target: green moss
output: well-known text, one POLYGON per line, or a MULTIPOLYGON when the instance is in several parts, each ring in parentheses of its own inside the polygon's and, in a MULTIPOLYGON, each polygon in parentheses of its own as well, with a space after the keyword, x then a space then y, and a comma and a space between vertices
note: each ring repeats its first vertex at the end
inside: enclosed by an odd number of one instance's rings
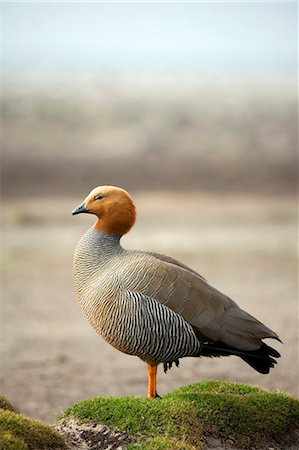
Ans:
POLYGON ((8 410, 13 412, 17 412, 10 402, 4 396, 0 394, 0 411, 1 409, 6 410, 8 410))
POLYGON ((230 439, 240 446, 246 447, 255 442, 257 443, 266 439, 280 439, 296 426, 299 427, 299 401, 284 393, 278 393, 251 386, 238 384, 231 384, 220 382, 205 382, 180 388, 169 396, 182 404, 188 404, 192 403, 196 410, 196 415, 200 420, 206 432, 213 433, 223 438, 230 439))
POLYGON ((156 399, 134 398, 101 398, 89 400, 76 405, 66 411, 61 418, 71 417, 86 423, 99 423, 107 425, 129 434, 136 443, 130 444, 129 449, 140 448, 144 450, 163 449, 201 449, 203 435, 211 433, 220 438, 229 439, 241 448, 249 448, 253 445, 266 440, 273 441, 282 441, 295 427, 299 428, 299 401, 286 394, 267 391, 256 387, 239 384, 211 381, 183 387, 165 396, 162 400, 156 399))
POLYGON ((15 436, 10 433, 3 433, 0 437, 0 450, 28 450, 28 446, 19 438, 15 436))
POLYGON ((43 450, 66 449, 66 446, 61 436, 54 430, 48 426, 40 422, 23 416, 8 410, 0 410, 0 450, 43 450))
POLYGON ((166 437, 160 436, 162 437, 144 439, 140 442, 136 444, 128 445, 127 450, 138 450, 136 449, 144 450, 203 450, 204 446, 200 444, 196 446, 196 447, 192 445, 187 443, 186 441, 180 440, 174 438, 166 437))

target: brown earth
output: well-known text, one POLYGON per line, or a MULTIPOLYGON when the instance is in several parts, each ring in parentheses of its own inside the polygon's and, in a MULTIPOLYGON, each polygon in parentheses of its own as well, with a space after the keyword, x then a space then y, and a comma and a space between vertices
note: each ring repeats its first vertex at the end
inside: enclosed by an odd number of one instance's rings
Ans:
MULTIPOLYGON (((71 217, 70 212, 88 193, 82 191, 82 197, 70 198, 16 198, 4 203, 3 245, 4 249, 2 358, 1 371, 1 390, 21 412, 51 423, 63 409, 85 399, 97 396, 145 396, 147 379, 145 365, 138 359, 117 352, 96 335, 85 318, 76 300, 72 279, 72 258, 75 245, 92 221, 92 216, 71 217)), ((254 384, 271 389, 283 390, 298 395, 298 340, 296 234, 295 198, 287 196, 266 196, 226 194, 181 193, 173 192, 134 193, 138 209, 138 221, 131 233, 123 238, 123 246, 163 252, 179 259, 196 269, 214 285, 237 301, 242 307, 278 332, 284 343, 272 342, 282 355, 277 367, 268 375, 260 375, 236 357, 213 360, 187 358, 181 361, 180 369, 174 368, 165 375, 161 369, 158 380, 159 394, 162 395, 182 385, 209 379, 219 379, 254 384)))

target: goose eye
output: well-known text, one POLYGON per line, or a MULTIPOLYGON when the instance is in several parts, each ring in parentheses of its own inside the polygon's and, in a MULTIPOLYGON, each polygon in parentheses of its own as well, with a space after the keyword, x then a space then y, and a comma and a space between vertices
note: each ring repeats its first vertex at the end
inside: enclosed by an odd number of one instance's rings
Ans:
POLYGON ((101 200, 103 197, 104 196, 98 195, 93 198, 96 200, 101 200))

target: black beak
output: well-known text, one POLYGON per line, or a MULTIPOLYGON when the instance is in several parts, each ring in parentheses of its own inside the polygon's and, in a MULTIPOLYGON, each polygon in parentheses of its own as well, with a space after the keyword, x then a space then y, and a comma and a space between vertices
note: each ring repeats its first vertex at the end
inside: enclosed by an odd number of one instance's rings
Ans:
POLYGON ((79 206, 72 211, 72 215, 76 215, 82 213, 87 213, 88 211, 85 207, 85 202, 82 202, 79 206))

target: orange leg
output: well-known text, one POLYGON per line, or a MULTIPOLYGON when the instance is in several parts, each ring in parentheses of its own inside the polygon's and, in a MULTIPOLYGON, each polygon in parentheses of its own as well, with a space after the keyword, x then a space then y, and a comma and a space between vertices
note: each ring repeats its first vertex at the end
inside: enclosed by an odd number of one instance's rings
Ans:
POLYGON ((160 396, 157 393, 157 371, 158 367, 157 366, 153 366, 149 364, 148 365, 147 367, 148 371, 148 398, 155 398, 160 396))

